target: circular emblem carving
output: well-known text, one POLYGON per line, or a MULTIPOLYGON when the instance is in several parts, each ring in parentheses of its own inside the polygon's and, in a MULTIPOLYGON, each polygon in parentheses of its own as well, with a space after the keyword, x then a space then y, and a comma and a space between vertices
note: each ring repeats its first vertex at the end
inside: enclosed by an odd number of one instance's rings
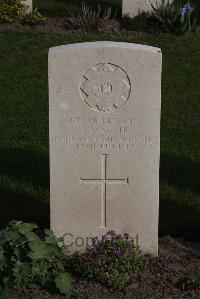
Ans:
POLYGON ((101 63, 96 65, 89 69, 83 77, 81 82, 80 89, 81 96, 87 106, 97 111, 104 112, 109 112, 115 110, 120 107, 126 102, 129 97, 131 88, 130 81, 126 73, 118 66, 108 63, 101 63))

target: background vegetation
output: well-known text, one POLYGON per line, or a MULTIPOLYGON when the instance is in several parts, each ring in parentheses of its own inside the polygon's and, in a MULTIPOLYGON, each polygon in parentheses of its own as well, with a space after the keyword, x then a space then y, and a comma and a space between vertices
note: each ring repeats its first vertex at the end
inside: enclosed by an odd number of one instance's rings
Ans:
MULTIPOLYGON (((33 0, 33 3, 34 7, 39 7, 40 12, 45 15, 54 16, 63 16, 70 15, 76 11, 76 7, 80 6, 81 1, 83 0, 33 0)), ((118 15, 120 16, 122 12, 122 0, 84 0, 89 4, 95 6, 99 3, 103 6, 111 6, 113 9, 113 11, 118 11, 118 15)), ((196 14, 200 20, 200 1, 198 0, 190 0, 190 3, 195 7, 196 13, 196 14)), ((184 1, 187 2, 186 0, 184 1)))
MULTIPOLYGON (((33 4, 34 6, 39 7, 40 11, 45 15, 56 16, 68 16, 74 14, 82 1, 83 0, 33 0, 33 4)), ((95 7, 98 3, 99 4, 104 7, 107 6, 112 6, 113 10, 118 11, 119 15, 121 15, 121 12, 122 0, 85 0, 85 2, 95 7)))

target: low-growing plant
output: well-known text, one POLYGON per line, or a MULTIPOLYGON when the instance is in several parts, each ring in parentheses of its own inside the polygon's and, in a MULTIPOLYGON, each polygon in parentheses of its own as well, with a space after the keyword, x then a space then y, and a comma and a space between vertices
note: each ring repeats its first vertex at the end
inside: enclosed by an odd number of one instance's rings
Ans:
POLYGON ((18 221, 13 221, 4 229, 0 231, 0 294, 5 291, 13 288, 15 289, 37 287, 48 288, 57 288, 62 293, 68 295, 71 289, 71 277, 68 272, 66 272, 65 267, 68 259, 67 254, 68 252, 66 247, 63 242, 63 238, 58 238, 54 236, 53 232, 47 229, 40 237, 35 231, 39 228, 35 224, 25 223, 18 221))
POLYGON ((81 1, 81 7, 78 11, 77 16, 68 17, 66 20, 67 27, 69 28, 76 29, 80 29, 84 31, 100 31, 101 29, 106 27, 110 21, 114 19, 116 15, 116 12, 113 17, 112 15, 112 11, 111 7, 108 7, 104 9, 98 4, 96 9, 94 7, 87 5, 85 1, 81 1))
POLYGON ((0 3, 0 21, 3 22, 7 23, 11 23, 18 20, 19 21, 24 23, 31 24, 35 25, 43 22, 45 19, 40 13, 36 7, 33 11, 34 12, 27 12, 27 7, 24 1, 25 0, 1 0, 0 3))
POLYGON ((26 8, 23 4, 21 0, 5 0, 0 2, 0 21, 2 22, 11 23, 17 19, 20 19, 23 15, 25 12, 26 8))
POLYGON ((200 272, 197 276, 186 278, 181 280, 180 283, 181 288, 183 291, 194 290, 200 290, 200 272))
POLYGON ((132 240, 127 233, 123 235, 117 234, 113 230, 108 232, 103 236, 101 240, 94 239, 94 245, 86 250, 86 252, 82 254, 77 254, 73 255, 69 261, 68 267, 72 271, 82 277, 90 279, 95 280, 103 284, 112 288, 121 289, 128 283, 135 273, 138 268, 142 263, 143 258, 140 251, 138 246, 134 244, 133 238, 132 240))
POLYGON ((22 19, 24 23, 32 25, 35 25, 40 24, 44 22, 46 18, 42 16, 42 15, 38 10, 38 8, 36 8, 31 12, 29 13, 24 15, 22 19))
POLYGON ((199 27, 197 23, 197 19, 192 16, 192 13, 194 9, 190 4, 188 1, 186 4, 179 9, 180 26, 180 30, 182 33, 189 32, 195 32, 199 30, 199 27))
POLYGON ((148 32, 150 33, 154 32, 158 33, 162 31, 162 29, 160 25, 160 22, 152 15, 149 13, 143 12, 132 18, 126 17, 122 18, 121 22, 121 26, 124 28, 128 30, 140 32, 148 32))
POLYGON ((162 0, 162 2, 160 3, 156 2, 156 5, 151 5, 153 10, 153 14, 158 20, 163 28, 164 31, 174 33, 172 32, 178 33, 182 33, 196 31, 197 29, 197 20, 192 16, 193 9, 188 0, 184 5, 182 0, 175 0, 171 2, 172 1, 166 0, 162 0))

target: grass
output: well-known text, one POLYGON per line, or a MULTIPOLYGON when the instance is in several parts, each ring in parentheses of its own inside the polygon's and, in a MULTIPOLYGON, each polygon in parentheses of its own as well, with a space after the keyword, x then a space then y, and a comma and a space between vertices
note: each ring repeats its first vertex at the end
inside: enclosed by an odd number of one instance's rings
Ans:
MULTIPOLYGON (((97 40, 114 39, 108 36, 98 36, 92 35, 72 37, 56 34, 0 32, 0 63, 1 67, 0 76, 0 104, 1 108, 0 113, 0 227, 7 225, 8 221, 15 220, 33 221, 44 227, 49 226, 49 177, 48 116, 47 55, 49 47, 69 43, 97 40)), ((126 39, 120 37, 116 40, 147 44, 162 47, 163 57, 162 101, 161 141, 160 198, 160 235, 170 234, 174 236, 179 236, 192 239, 199 238, 200 218, 200 136, 199 132, 200 126, 200 103, 199 99, 200 89, 200 40, 191 39, 183 37, 163 36, 151 36, 126 39)))
MULTIPOLYGON (((34 7, 38 7, 41 13, 45 15, 52 16, 68 16, 76 13, 77 9, 77 7, 79 7, 82 0, 33 0, 33 3, 34 7)), ((114 13, 117 9, 119 15, 121 15, 121 12, 122 0, 85 0, 85 3, 87 3, 90 5, 95 6, 99 4, 104 7, 107 6, 111 6, 113 9, 114 13)))

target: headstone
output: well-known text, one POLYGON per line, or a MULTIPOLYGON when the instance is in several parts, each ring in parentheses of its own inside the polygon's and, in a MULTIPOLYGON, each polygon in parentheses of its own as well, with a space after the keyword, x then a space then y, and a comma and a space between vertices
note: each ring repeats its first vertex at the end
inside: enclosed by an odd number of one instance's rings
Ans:
MULTIPOLYGON (((122 14, 124 17, 128 17, 132 18, 143 12, 150 12, 152 11, 152 7, 151 4, 155 7, 157 2, 158 4, 162 3, 162 0, 122 0, 122 14)), ((171 1, 173 0, 168 0, 171 1)), ((166 1, 167 3, 167 0, 166 1)))
POLYGON ((32 11, 32 0, 24 0, 22 3, 26 6, 27 10, 26 9, 27 13, 33 12, 32 11))
POLYGON ((128 232, 139 245, 144 252, 157 255, 158 249, 158 218, 159 196, 159 173, 161 82, 161 53, 160 49, 148 46, 128 43, 108 42, 93 42, 87 43, 67 45, 51 48, 49 52, 49 90, 50 112, 50 177, 51 227, 58 236, 65 235, 65 241, 72 251, 84 250, 91 237, 100 236, 112 228, 118 233, 128 232))

